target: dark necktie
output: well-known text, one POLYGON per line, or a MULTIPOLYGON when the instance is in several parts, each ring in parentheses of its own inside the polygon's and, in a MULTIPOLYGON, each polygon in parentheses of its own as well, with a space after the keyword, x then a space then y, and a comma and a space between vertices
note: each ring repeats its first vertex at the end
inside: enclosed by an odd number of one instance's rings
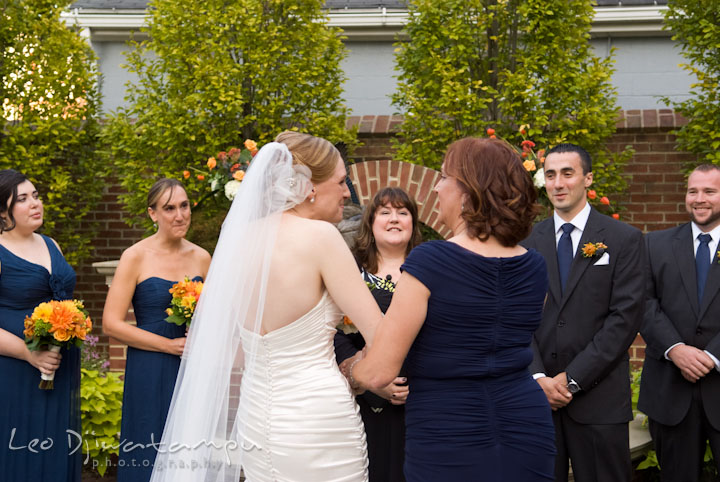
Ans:
POLYGON ((697 285, 698 301, 698 307, 702 304, 703 293, 710 267, 710 258, 709 243, 712 238, 709 234, 700 234, 698 237, 700 243, 697 249, 695 261, 696 263, 697 285))
POLYGON ((561 226, 563 232, 558 243, 557 254, 557 258, 561 285, 563 292, 564 292, 573 258, 573 251, 571 234, 574 229, 573 223, 566 223, 561 226))

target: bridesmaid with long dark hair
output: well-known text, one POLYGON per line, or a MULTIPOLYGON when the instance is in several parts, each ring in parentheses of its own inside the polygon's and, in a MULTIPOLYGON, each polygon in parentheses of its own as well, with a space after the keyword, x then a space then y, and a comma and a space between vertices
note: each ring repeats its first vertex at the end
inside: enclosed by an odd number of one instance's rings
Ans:
POLYGON ((174 283, 187 277, 197 281, 206 277, 210 262, 210 256, 207 251, 185 239, 191 216, 189 199, 182 184, 175 179, 161 179, 153 185, 148 194, 148 214, 157 227, 156 233, 128 248, 122 255, 108 294, 103 315, 103 329, 106 334, 128 345, 125 378, 118 472, 118 481, 136 482, 149 481, 165 423, 186 339, 184 327, 169 323, 165 320, 172 296, 169 292, 174 283), (136 327, 124 321, 131 303, 137 323, 136 327))
POLYGON ((57 354, 47 350, 29 351, 24 341, 24 320, 38 304, 52 300, 72 299, 76 276, 53 239, 35 232, 43 225, 43 204, 33 183, 17 170, 0 170, 0 481, 80 481, 82 462, 79 444, 80 426, 79 396, 80 374, 79 352, 78 348, 63 349, 57 354), (53 390, 39 390, 40 373, 49 374, 55 372, 53 390))

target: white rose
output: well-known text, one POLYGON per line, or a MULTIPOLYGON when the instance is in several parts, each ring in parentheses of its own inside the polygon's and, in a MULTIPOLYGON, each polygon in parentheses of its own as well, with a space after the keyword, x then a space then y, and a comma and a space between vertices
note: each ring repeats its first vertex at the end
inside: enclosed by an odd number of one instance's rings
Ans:
POLYGON ((225 184, 225 194, 227 198, 232 202, 237 192, 241 185, 241 182, 235 180, 231 180, 225 184))
POLYGON ((537 173, 533 176, 534 184, 537 188, 541 188, 545 186, 544 171, 543 167, 536 172, 537 173))
POLYGON ((216 191, 218 186, 218 180, 216 179, 212 181, 210 185, 211 191, 216 191))

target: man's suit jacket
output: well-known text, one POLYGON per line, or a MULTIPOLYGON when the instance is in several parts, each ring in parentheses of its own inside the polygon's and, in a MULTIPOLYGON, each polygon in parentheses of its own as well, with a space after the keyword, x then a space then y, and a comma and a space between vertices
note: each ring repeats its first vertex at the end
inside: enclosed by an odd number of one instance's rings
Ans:
POLYGON ((572 419, 582 424, 606 424, 627 422, 632 419, 628 348, 636 336, 643 316, 644 300, 644 245, 641 231, 591 209, 589 217, 574 257, 564 293, 561 289, 558 266, 555 229, 552 217, 537 224, 529 238, 522 243, 525 247, 537 249, 546 259, 549 279, 549 289, 540 326, 535 332, 533 342, 534 358, 530 368, 532 374, 542 372, 551 377, 565 371, 583 388, 565 408, 572 419), (597 265, 600 256, 584 257, 582 251, 583 244, 601 242, 608 246, 609 263, 597 265))
MULTIPOLYGON (((702 303, 698 304, 694 246, 691 224, 687 223, 675 228, 650 233, 646 236, 647 254, 647 303, 641 333, 647 345, 638 408, 651 418, 665 425, 676 425, 685 417, 690 405, 694 384, 686 380, 674 363, 664 358, 665 351, 673 345, 680 342, 708 351, 720 360, 720 266, 717 252, 713 258, 703 295, 702 303)), ((710 422, 716 430, 720 430, 720 373, 715 368, 698 382, 704 408, 710 422)))

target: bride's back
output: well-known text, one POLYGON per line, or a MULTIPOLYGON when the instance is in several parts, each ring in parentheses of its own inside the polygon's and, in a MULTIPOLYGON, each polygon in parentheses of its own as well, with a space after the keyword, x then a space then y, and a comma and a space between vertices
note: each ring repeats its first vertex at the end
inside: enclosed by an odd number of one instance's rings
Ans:
POLYGON ((327 222, 303 218, 289 213, 284 213, 280 224, 271 260, 261 332, 263 334, 285 326, 300 318, 317 304, 325 289, 320 270, 320 262, 322 238, 327 236, 327 229, 336 229, 327 222))

